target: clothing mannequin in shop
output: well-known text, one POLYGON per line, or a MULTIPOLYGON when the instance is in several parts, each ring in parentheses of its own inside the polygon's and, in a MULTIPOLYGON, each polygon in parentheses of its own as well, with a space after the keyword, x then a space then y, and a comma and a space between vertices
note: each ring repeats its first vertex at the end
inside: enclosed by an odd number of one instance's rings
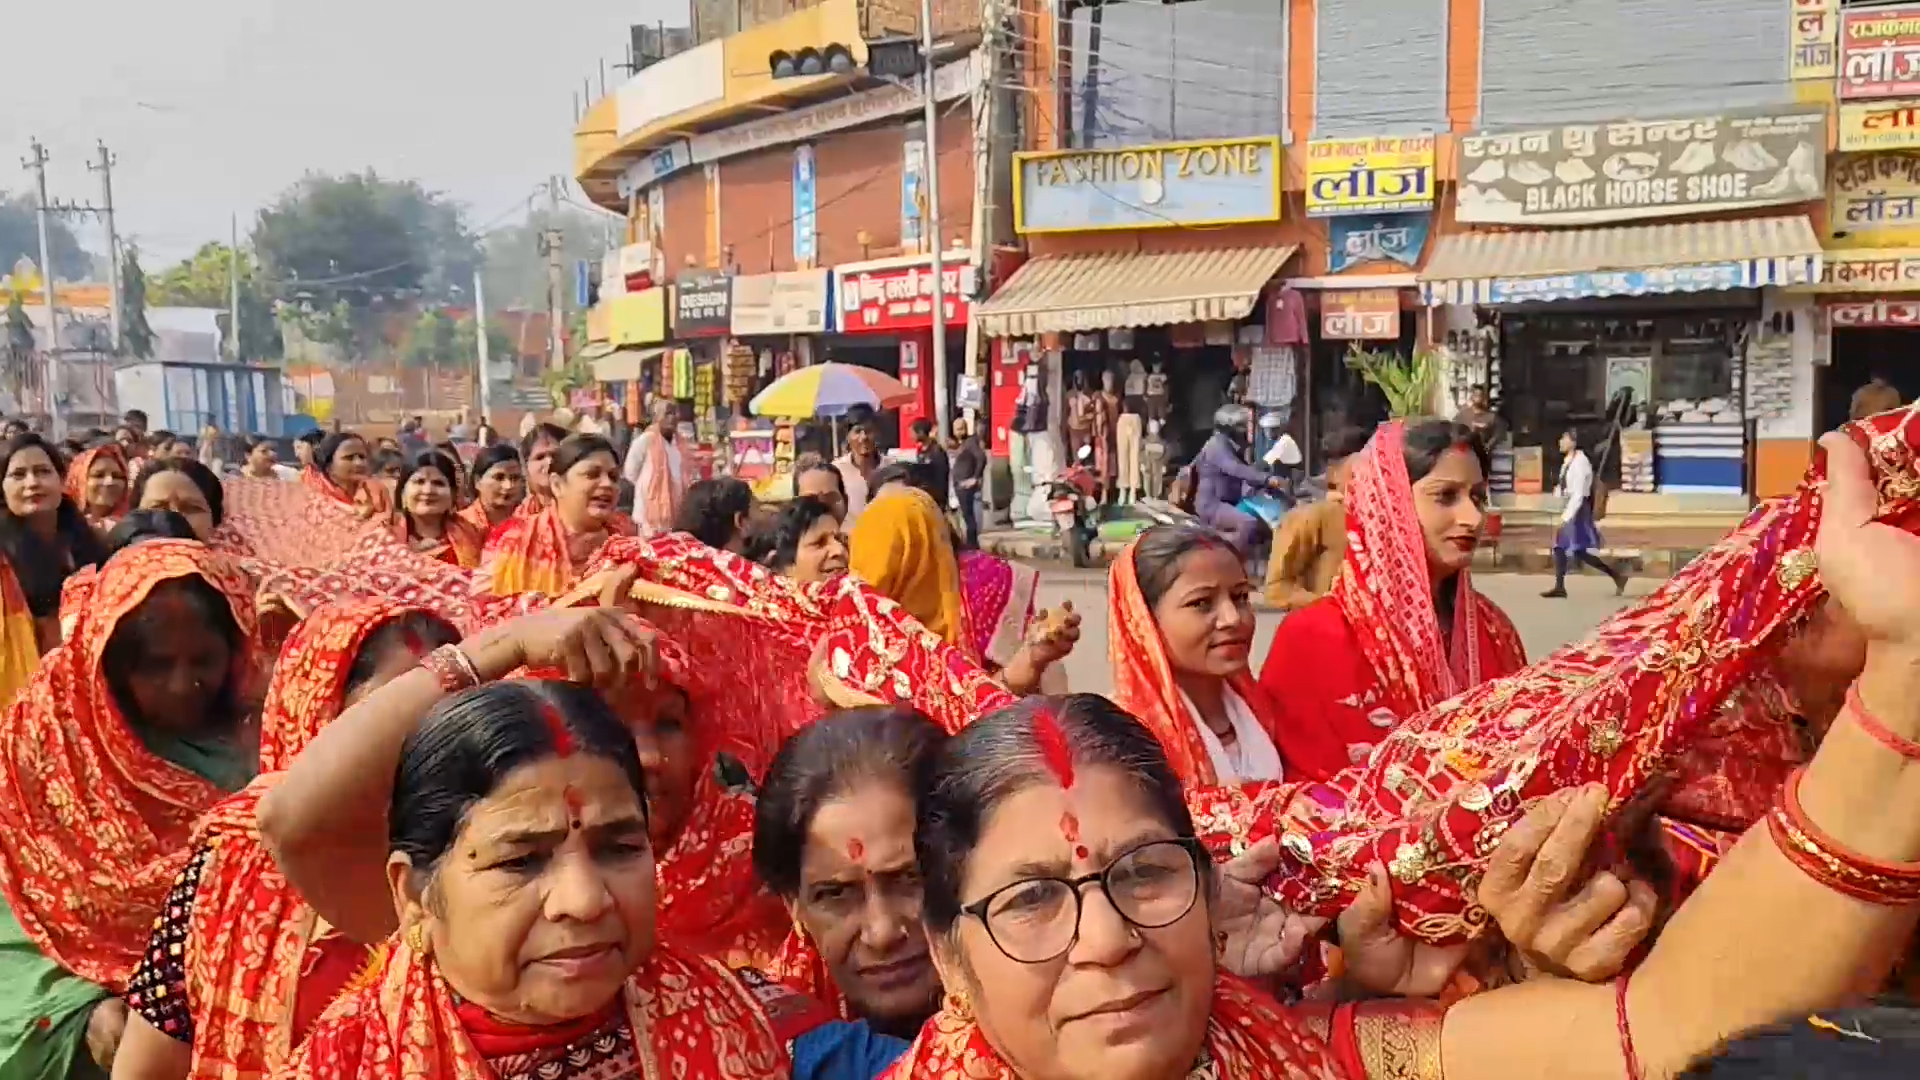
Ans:
POLYGON ((1168 387, 1168 377, 1164 372, 1163 361, 1155 360, 1152 364, 1152 371, 1145 378, 1145 394, 1147 402, 1147 415, 1150 421, 1163 424, 1167 421, 1169 404, 1168 387))
POLYGON ((1021 377, 1021 387, 1015 402, 1013 420, 1009 427, 1009 460, 1014 490, 1012 508, 1015 518, 1024 517, 1027 500, 1034 486, 1030 469, 1034 436, 1046 430, 1049 407, 1040 362, 1036 355, 1025 365, 1021 377))
POLYGON ((1131 504, 1139 497, 1142 475, 1142 442, 1144 426, 1144 397, 1139 395, 1127 395, 1121 399, 1121 410, 1116 423, 1116 458, 1118 497, 1121 504, 1131 504))
POLYGON ((1137 356, 1128 362, 1126 379, 1124 385, 1124 396, 1130 398, 1145 398, 1148 372, 1145 365, 1137 356))
POLYGON ((1074 373, 1072 387, 1066 399, 1067 413, 1065 419, 1067 439, 1066 451, 1070 460, 1079 461, 1082 447, 1090 448, 1094 446, 1096 404, 1087 373, 1082 371, 1074 373))
POLYGON ((1141 489, 1146 497, 1157 500, 1164 498, 1166 449, 1161 433, 1161 420, 1149 420, 1146 426, 1147 432, 1140 451, 1141 489))
POLYGON ((1113 499, 1119 487, 1116 466, 1116 433, 1121 401, 1118 391, 1118 376, 1111 367, 1100 372, 1100 389, 1094 400, 1094 438, 1095 466, 1102 484, 1102 501, 1113 499))

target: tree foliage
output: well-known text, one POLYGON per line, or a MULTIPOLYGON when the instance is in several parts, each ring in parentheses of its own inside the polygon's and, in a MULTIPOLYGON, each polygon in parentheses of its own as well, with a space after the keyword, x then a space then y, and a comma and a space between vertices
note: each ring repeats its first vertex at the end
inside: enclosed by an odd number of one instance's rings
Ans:
POLYGON ((32 388, 38 385, 36 360, 37 348, 33 325, 25 307, 22 292, 16 289, 8 292, 5 319, 4 349, 0 351, 0 378, 4 378, 5 388, 17 408, 26 409, 32 388))
MULTIPOLYGON (((0 274, 8 273, 23 255, 38 265, 40 261, 36 215, 31 199, 26 196, 0 193, 0 274)), ((90 276, 92 265, 90 257, 64 222, 57 215, 49 222, 49 249, 55 278, 81 280, 90 276)))
POLYGON ((615 220, 609 237, 609 224, 599 216, 564 206, 556 212, 545 208, 534 211, 524 223, 491 233, 484 241, 486 290, 488 305, 501 309, 513 307, 544 309, 546 305, 547 263, 542 246, 542 234, 550 225, 560 230, 563 265, 568 268, 569 295, 571 291, 571 267, 579 259, 597 263, 611 245, 619 245, 622 225, 615 220))
POLYGON ((157 337, 149 324, 147 316, 148 292, 147 277, 139 262, 138 246, 129 244, 126 249, 119 272, 121 277, 120 294, 122 346, 127 354, 144 360, 153 357, 157 337))
MULTIPOLYGON (((236 255, 227 244, 212 242, 203 245, 190 257, 154 276, 149 293, 154 305, 213 308, 221 313, 215 318, 223 336, 229 334, 230 285, 229 268, 236 255)), ((281 357, 283 346, 273 299, 266 291, 257 261, 250 249, 243 247, 237 252, 240 292, 240 326, 238 334, 241 358, 252 361, 281 357)))
POLYGON ((439 367, 455 363, 456 327, 455 320, 443 310, 429 309, 421 312, 410 330, 405 346, 405 360, 412 367, 439 367))

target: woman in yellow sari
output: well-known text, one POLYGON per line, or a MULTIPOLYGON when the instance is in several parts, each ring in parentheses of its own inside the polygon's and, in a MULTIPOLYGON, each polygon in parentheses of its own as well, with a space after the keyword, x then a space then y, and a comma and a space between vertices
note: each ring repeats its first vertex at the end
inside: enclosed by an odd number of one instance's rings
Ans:
POLYGON ((105 546, 83 516, 79 506, 65 496, 63 464, 56 449, 39 436, 28 432, 0 444, 0 563, 0 707, 8 704, 37 668, 40 656, 60 642, 59 605, 65 581, 105 559, 105 546))
MULTIPOLYGON (((896 601, 929 630, 975 663, 990 664, 977 650, 970 616, 965 602, 951 527, 930 494, 905 482, 885 485, 857 520, 849 540, 849 569, 884 595, 896 601)), ((1015 694, 1037 693, 1050 666, 1070 652, 1079 635, 1079 617, 1066 607, 1057 621, 1040 611, 1021 645, 1007 664, 993 673, 1015 694)))
POLYGON ((578 583, 583 571, 610 536, 632 533, 632 523, 617 511, 619 465, 611 443, 597 435, 574 435, 563 440, 552 455, 550 484, 553 498, 544 508, 528 516, 516 516, 501 524, 487 540, 477 575, 476 590, 506 597, 532 591, 560 597, 578 583))

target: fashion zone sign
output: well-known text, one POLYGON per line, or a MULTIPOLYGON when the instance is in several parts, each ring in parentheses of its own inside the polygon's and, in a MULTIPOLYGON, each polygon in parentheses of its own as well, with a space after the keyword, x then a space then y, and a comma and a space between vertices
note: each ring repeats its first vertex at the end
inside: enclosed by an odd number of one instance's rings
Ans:
POLYGON ((1821 197, 1824 182, 1827 114, 1822 107, 1795 107, 1741 110, 1714 117, 1576 125, 1520 132, 1472 134, 1459 139, 1457 219, 1463 222, 1521 224, 1590 224, 1802 202, 1821 197))

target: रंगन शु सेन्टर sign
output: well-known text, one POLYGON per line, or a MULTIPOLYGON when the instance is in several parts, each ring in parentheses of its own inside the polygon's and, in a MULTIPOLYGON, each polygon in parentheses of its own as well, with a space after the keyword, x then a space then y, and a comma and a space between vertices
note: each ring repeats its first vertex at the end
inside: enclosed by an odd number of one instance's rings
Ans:
POLYGON ((1111 148, 1015 153, 1015 229, 1021 234, 1198 226, 1274 222, 1282 217, 1282 147, 1278 135, 1111 148))
POLYGON ((1686 119, 1578 124, 1516 132, 1479 132, 1459 138, 1457 221, 1473 223, 1536 224, 1591 224, 1809 201, 1821 197, 1825 172, 1826 111, 1818 105, 1733 110, 1718 116, 1686 119))
POLYGON ((1307 147, 1305 206, 1308 217, 1322 217, 1429 209, 1434 204, 1435 140, 1431 134, 1415 136, 1312 140, 1307 147))

